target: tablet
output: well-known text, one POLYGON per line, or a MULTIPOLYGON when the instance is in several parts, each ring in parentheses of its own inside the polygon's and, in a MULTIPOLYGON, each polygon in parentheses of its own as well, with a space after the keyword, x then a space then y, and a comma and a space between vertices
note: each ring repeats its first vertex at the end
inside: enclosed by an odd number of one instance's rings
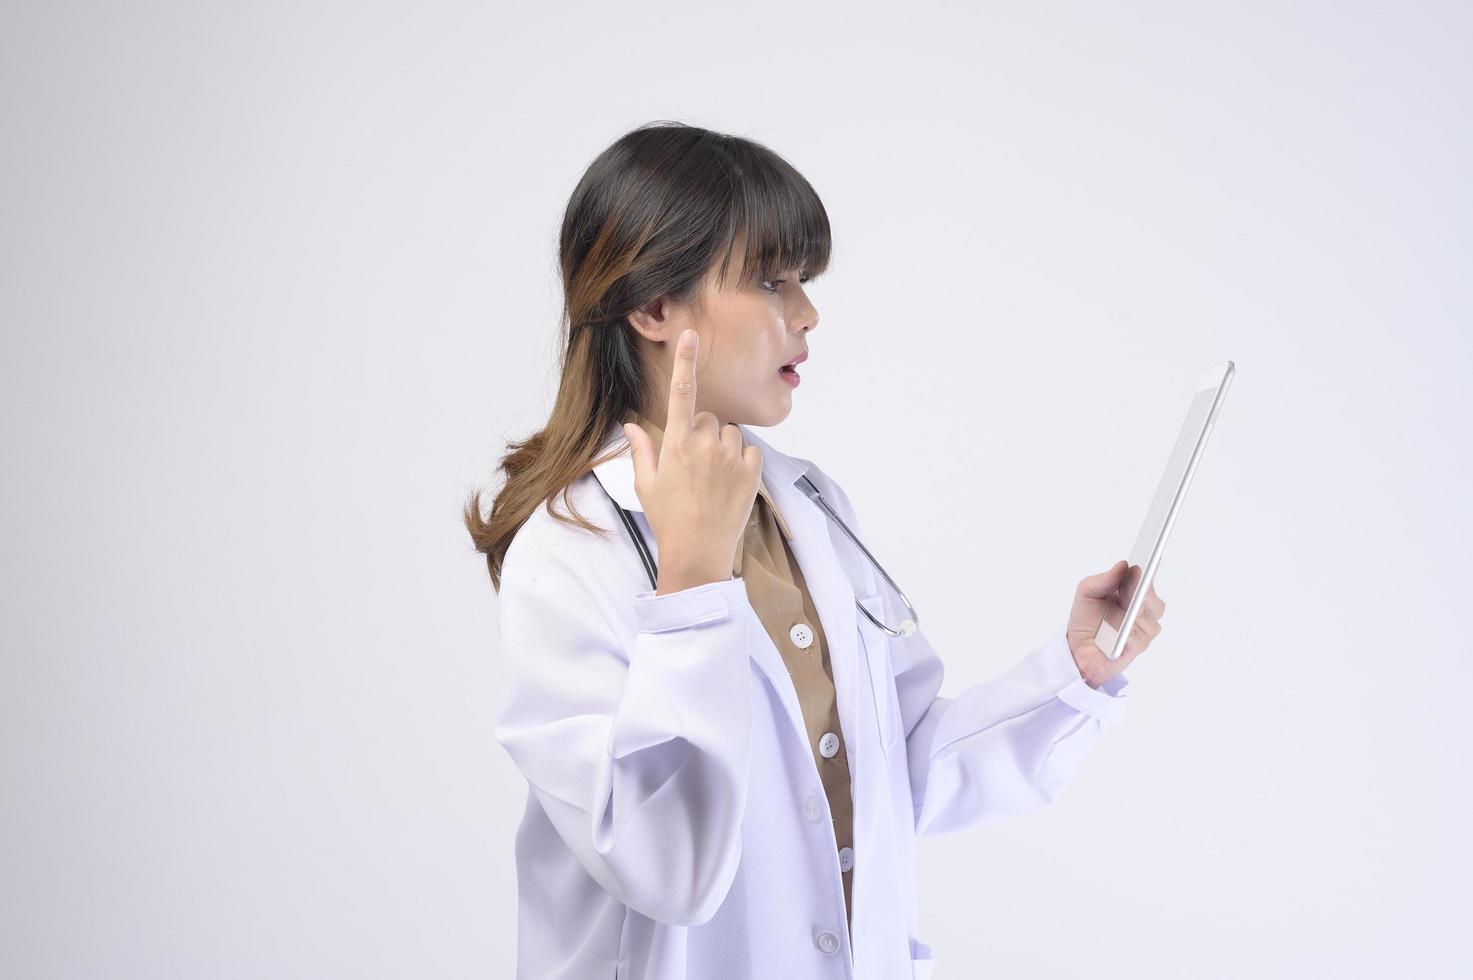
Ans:
POLYGON ((1124 581, 1118 590, 1118 605, 1112 605, 1095 631, 1095 643, 1113 661, 1124 652, 1127 640, 1159 567, 1168 536, 1180 509, 1235 371, 1233 362, 1229 360, 1211 368, 1200 377, 1184 422, 1129 558, 1129 567, 1124 581), (1111 624, 1111 618, 1120 619, 1122 606, 1124 610, 1122 625, 1111 624))

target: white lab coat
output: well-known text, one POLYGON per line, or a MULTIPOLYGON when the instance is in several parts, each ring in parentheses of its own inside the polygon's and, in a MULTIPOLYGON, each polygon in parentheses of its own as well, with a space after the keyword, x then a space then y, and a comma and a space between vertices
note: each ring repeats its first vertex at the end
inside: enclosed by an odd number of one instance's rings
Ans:
MULTIPOLYGON (((846 927, 838 844, 793 683, 738 577, 656 597, 633 544, 595 478, 633 515, 658 563, 658 544, 643 514, 627 450, 574 483, 569 494, 578 513, 610 531, 604 538, 553 520, 541 506, 519 531, 505 556, 499 602, 506 689, 495 733, 530 786, 515 846, 519 894, 517 976, 529 980, 718 980, 744 978, 895 980, 930 977, 936 956, 917 935, 916 839, 1043 807, 1056 799, 1089 749, 1126 709, 1124 675, 1091 689, 1079 673, 1061 629, 999 677, 939 698, 944 666, 921 629, 908 638, 890 638, 855 610, 856 598, 889 625, 904 619, 905 609, 843 532, 795 483, 805 472, 861 539, 862 528, 844 491, 809 460, 784 455, 742 425, 745 440, 763 450, 763 483, 794 534, 792 542, 828 642, 853 795, 853 945, 846 927)), ((599 455, 626 441, 615 425, 599 455)))

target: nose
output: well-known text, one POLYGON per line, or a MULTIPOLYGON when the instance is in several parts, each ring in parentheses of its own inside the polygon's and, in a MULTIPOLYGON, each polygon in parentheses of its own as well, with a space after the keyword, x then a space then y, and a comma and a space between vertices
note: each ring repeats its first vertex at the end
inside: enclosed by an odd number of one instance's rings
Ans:
POLYGON ((789 318, 790 324, 795 324, 798 330, 806 333, 817 327, 820 318, 817 309, 805 297, 798 314, 789 318))

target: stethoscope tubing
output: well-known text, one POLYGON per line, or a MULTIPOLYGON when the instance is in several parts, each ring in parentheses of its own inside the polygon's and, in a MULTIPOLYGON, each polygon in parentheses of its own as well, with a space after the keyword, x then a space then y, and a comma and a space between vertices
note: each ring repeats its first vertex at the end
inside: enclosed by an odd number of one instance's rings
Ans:
MULTIPOLYGON (((849 539, 859 548, 866 558, 902 600, 910 616, 898 629, 890 627, 879 620, 861 603, 856 600, 856 608, 878 628, 892 636, 910 636, 918 626, 918 614, 896 582, 830 505, 810 479, 805 475, 800 478, 807 487, 805 493, 823 508, 829 518, 838 524, 849 539)), ((600 487, 609 498, 636 547, 652 588, 657 589, 657 567, 644 536, 638 527, 631 512, 619 505, 599 480, 600 487)))

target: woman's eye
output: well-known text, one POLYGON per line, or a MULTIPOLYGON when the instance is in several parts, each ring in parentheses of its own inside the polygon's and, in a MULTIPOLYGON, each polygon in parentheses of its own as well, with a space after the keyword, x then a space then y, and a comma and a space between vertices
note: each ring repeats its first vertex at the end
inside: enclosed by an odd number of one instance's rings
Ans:
MULTIPOLYGON (((774 285, 769 288, 768 283, 779 284, 787 281, 786 279, 768 279, 759 281, 759 284, 764 290, 774 293, 778 291, 777 285, 774 285)), ((805 284, 811 280, 811 277, 805 276, 800 276, 799 280, 800 284, 805 284)))

